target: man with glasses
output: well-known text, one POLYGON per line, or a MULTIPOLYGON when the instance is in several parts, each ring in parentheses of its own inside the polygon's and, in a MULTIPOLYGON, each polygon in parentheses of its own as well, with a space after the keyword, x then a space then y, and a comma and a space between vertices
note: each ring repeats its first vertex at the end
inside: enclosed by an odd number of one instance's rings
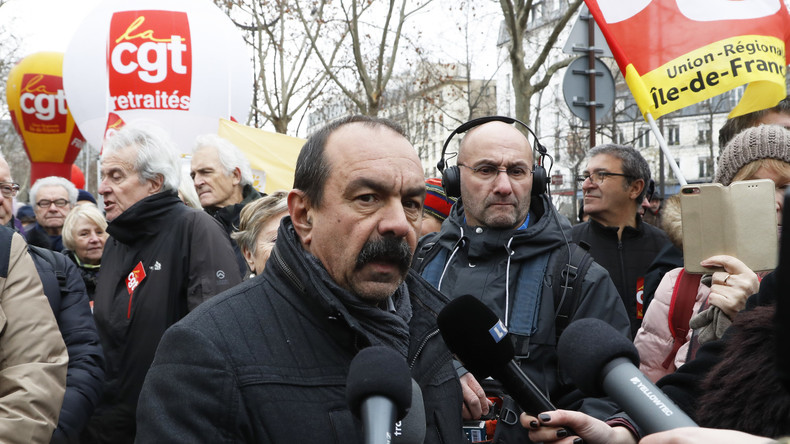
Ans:
MULTIPOLYGON (((573 298, 574 290, 563 294, 560 282, 555 280, 569 261, 570 222, 552 209, 549 197, 544 193, 532 193, 534 162, 532 149, 528 140, 517 128, 501 121, 493 121, 474 127, 468 131, 460 144, 457 163, 460 168, 460 197, 437 234, 422 237, 413 267, 440 291, 452 299, 468 294, 478 297, 501 319, 515 340, 516 358, 522 369, 558 408, 580 410, 602 419, 616 410, 612 404, 599 399, 584 397, 557 368, 555 318, 561 298, 573 298)), ((625 310, 606 271, 593 262, 580 280, 575 312, 568 312, 570 320, 591 317, 607 321, 625 335, 629 335, 629 324, 625 310)), ((458 369, 464 397, 464 419, 476 419, 489 413, 488 396, 502 396, 502 388, 488 380, 482 385, 460 365, 458 369)), ((519 409, 505 396, 494 442, 501 442, 512 435, 514 442, 526 442, 526 432, 506 419, 518 416, 519 409)))
POLYGON ((62 177, 50 176, 36 181, 33 185, 30 192, 30 203, 34 210, 36 218, 36 222, 27 234, 27 240, 29 244, 59 252, 64 249, 61 234, 63 225, 66 217, 77 201, 78 191, 70 181, 62 177))
POLYGON ((596 147, 589 151, 587 164, 581 175, 577 179, 583 191, 585 213, 591 217, 588 221, 573 227, 573 242, 583 241, 592 246, 590 252, 597 262, 607 269, 619 292, 630 318, 632 337, 641 324, 645 308, 643 304, 645 273, 657 254, 671 242, 663 231, 642 221, 638 213, 650 179, 650 169, 642 155, 632 147, 620 145, 608 144, 596 147))

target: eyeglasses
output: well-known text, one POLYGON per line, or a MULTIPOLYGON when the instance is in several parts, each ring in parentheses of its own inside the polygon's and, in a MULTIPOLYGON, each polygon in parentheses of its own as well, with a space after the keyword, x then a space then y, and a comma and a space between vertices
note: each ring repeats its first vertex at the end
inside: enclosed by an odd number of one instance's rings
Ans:
POLYGON ((49 208, 53 203, 56 207, 60 208, 64 207, 69 204, 69 201, 65 199, 58 199, 53 201, 51 200, 42 200, 37 202, 36 205, 40 208, 49 208))
POLYGON ((16 196, 20 189, 20 187, 18 184, 11 182, 0 182, 0 193, 5 197, 11 198, 16 196))
POLYGON ((617 176, 629 178, 633 178, 633 176, 621 173, 615 173, 603 171, 596 171, 591 174, 586 172, 582 175, 576 176, 576 180, 580 185, 589 178, 593 184, 601 184, 607 177, 612 176, 617 176))
POLYGON ((498 168, 495 166, 486 164, 475 167, 470 167, 466 165, 458 163, 457 166, 462 166, 471 170, 475 176, 483 180, 490 180, 496 177, 501 173, 506 173, 510 179, 518 181, 523 180, 533 172, 533 171, 522 166, 513 166, 506 168, 498 168))

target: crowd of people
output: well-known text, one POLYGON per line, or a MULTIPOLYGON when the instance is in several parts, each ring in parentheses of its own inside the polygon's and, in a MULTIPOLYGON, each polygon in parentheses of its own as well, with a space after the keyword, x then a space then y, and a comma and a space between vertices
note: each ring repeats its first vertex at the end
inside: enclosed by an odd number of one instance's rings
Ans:
MULTIPOLYGON (((13 211, 19 188, 6 161, 0 157, 0 332, 1 442, 83 443, 180 442, 362 442, 362 423, 348 407, 345 390, 350 363, 362 348, 387 346, 405 360, 414 383, 412 402, 423 402, 398 423, 406 442, 446 443, 467 442, 471 424, 485 423, 477 440, 496 443, 533 442, 591 443, 762 442, 790 435, 790 377, 775 355, 785 339, 775 335, 778 272, 755 272, 734 255, 716 255, 700 264, 715 271, 699 276, 684 271, 682 221, 677 197, 658 196, 646 160, 633 146, 606 144, 590 150, 580 177, 586 221, 574 226, 553 207, 544 162, 547 155, 538 138, 528 139, 523 123, 496 116, 475 121, 450 135, 461 134, 454 167, 440 161, 441 178, 424 178, 420 160, 401 127, 387 119, 353 116, 334 121, 311 135, 297 157, 293 189, 264 194, 254 189, 250 165, 238 147, 214 134, 197 138, 188 170, 184 170, 166 133, 154 127, 127 125, 106 141, 101 154, 99 200, 60 177, 40 178, 31 185, 28 204, 13 211), (641 370, 704 429, 674 431, 642 437, 644 430, 612 399, 583 391, 559 362, 557 344, 566 326, 582 318, 595 318, 613 327, 614 336, 633 340, 641 359, 641 370), (525 412, 508 385, 484 376, 449 352, 436 320, 447 303, 467 294, 477 298, 500 319, 514 350, 513 363, 558 410, 525 412)), ((776 185, 776 218, 781 227, 785 190, 790 183, 790 111, 786 100, 774 108, 731 120, 724 128, 715 181, 723 185, 742 180, 771 179, 776 185)))

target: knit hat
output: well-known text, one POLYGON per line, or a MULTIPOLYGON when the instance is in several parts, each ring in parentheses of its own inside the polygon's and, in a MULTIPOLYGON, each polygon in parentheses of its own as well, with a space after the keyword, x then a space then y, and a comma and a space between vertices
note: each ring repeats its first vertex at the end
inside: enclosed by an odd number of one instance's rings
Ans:
POLYGON ((740 169, 753 161, 770 158, 790 163, 790 131, 776 125, 762 125, 748 128, 735 135, 720 154, 718 161, 718 167, 713 181, 728 186, 740 169))
POLYGON ((77 201, 89 201, 96 205, 96 200, 93 195, 89 192, 85 190, 79 188, 78 192, 78 196, 77 201))
POLYGON ((425 181, 427 191, 424 204, 424 211, 434 216, 441 221, 445 220, 449 214, 453 203, 455 202, 455 199, 447 197, 441 183, 441 179, 437 178, 430 178, 425 181))

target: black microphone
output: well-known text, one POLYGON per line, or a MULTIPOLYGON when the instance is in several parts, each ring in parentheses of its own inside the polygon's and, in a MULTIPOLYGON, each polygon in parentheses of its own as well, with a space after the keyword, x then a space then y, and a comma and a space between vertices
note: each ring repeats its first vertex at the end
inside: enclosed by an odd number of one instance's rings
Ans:
POLYGON ((561 335, 558 345, 558 355, 561 368, 566 371, 576 386, 587 395, 598 397, 608 395, 648 434, 683 427, 697 427, 694 422, 638 369, 639 356, 634 344, 603 320, 588 318, 572 322, 561 335))
POLYGON ((421 389, 416 381, 412 378, 412 390, 411 407, 408 412, 402 420, 395 422, 392 444, 424 444, 427 425, 426 419, 424 402, 421 389))
POLYGON ((409 410, 412 402, 412 381, 409 368, 404 358, 396 351, 388 347, 376 346, 363 349, 355 356, 350 365, 346 387, 348 404, 352 413, 362 420, 364 429, 364 442, 368 444, 387 444, 391 442, 395 422, 404 418, 409 410))
POLYGON ((448 347, 474 376, 479 380, 490 376, 499 381, 508 393, 524 411, 534 416, 542 412, 556 410, 554 406, 521 369, 513 359, 515 355, 513 344, 504 325, 488 307, 474 296, 465 295, 453 300, 444 307, 438 316, 438 325, 443 338, 448 347))

